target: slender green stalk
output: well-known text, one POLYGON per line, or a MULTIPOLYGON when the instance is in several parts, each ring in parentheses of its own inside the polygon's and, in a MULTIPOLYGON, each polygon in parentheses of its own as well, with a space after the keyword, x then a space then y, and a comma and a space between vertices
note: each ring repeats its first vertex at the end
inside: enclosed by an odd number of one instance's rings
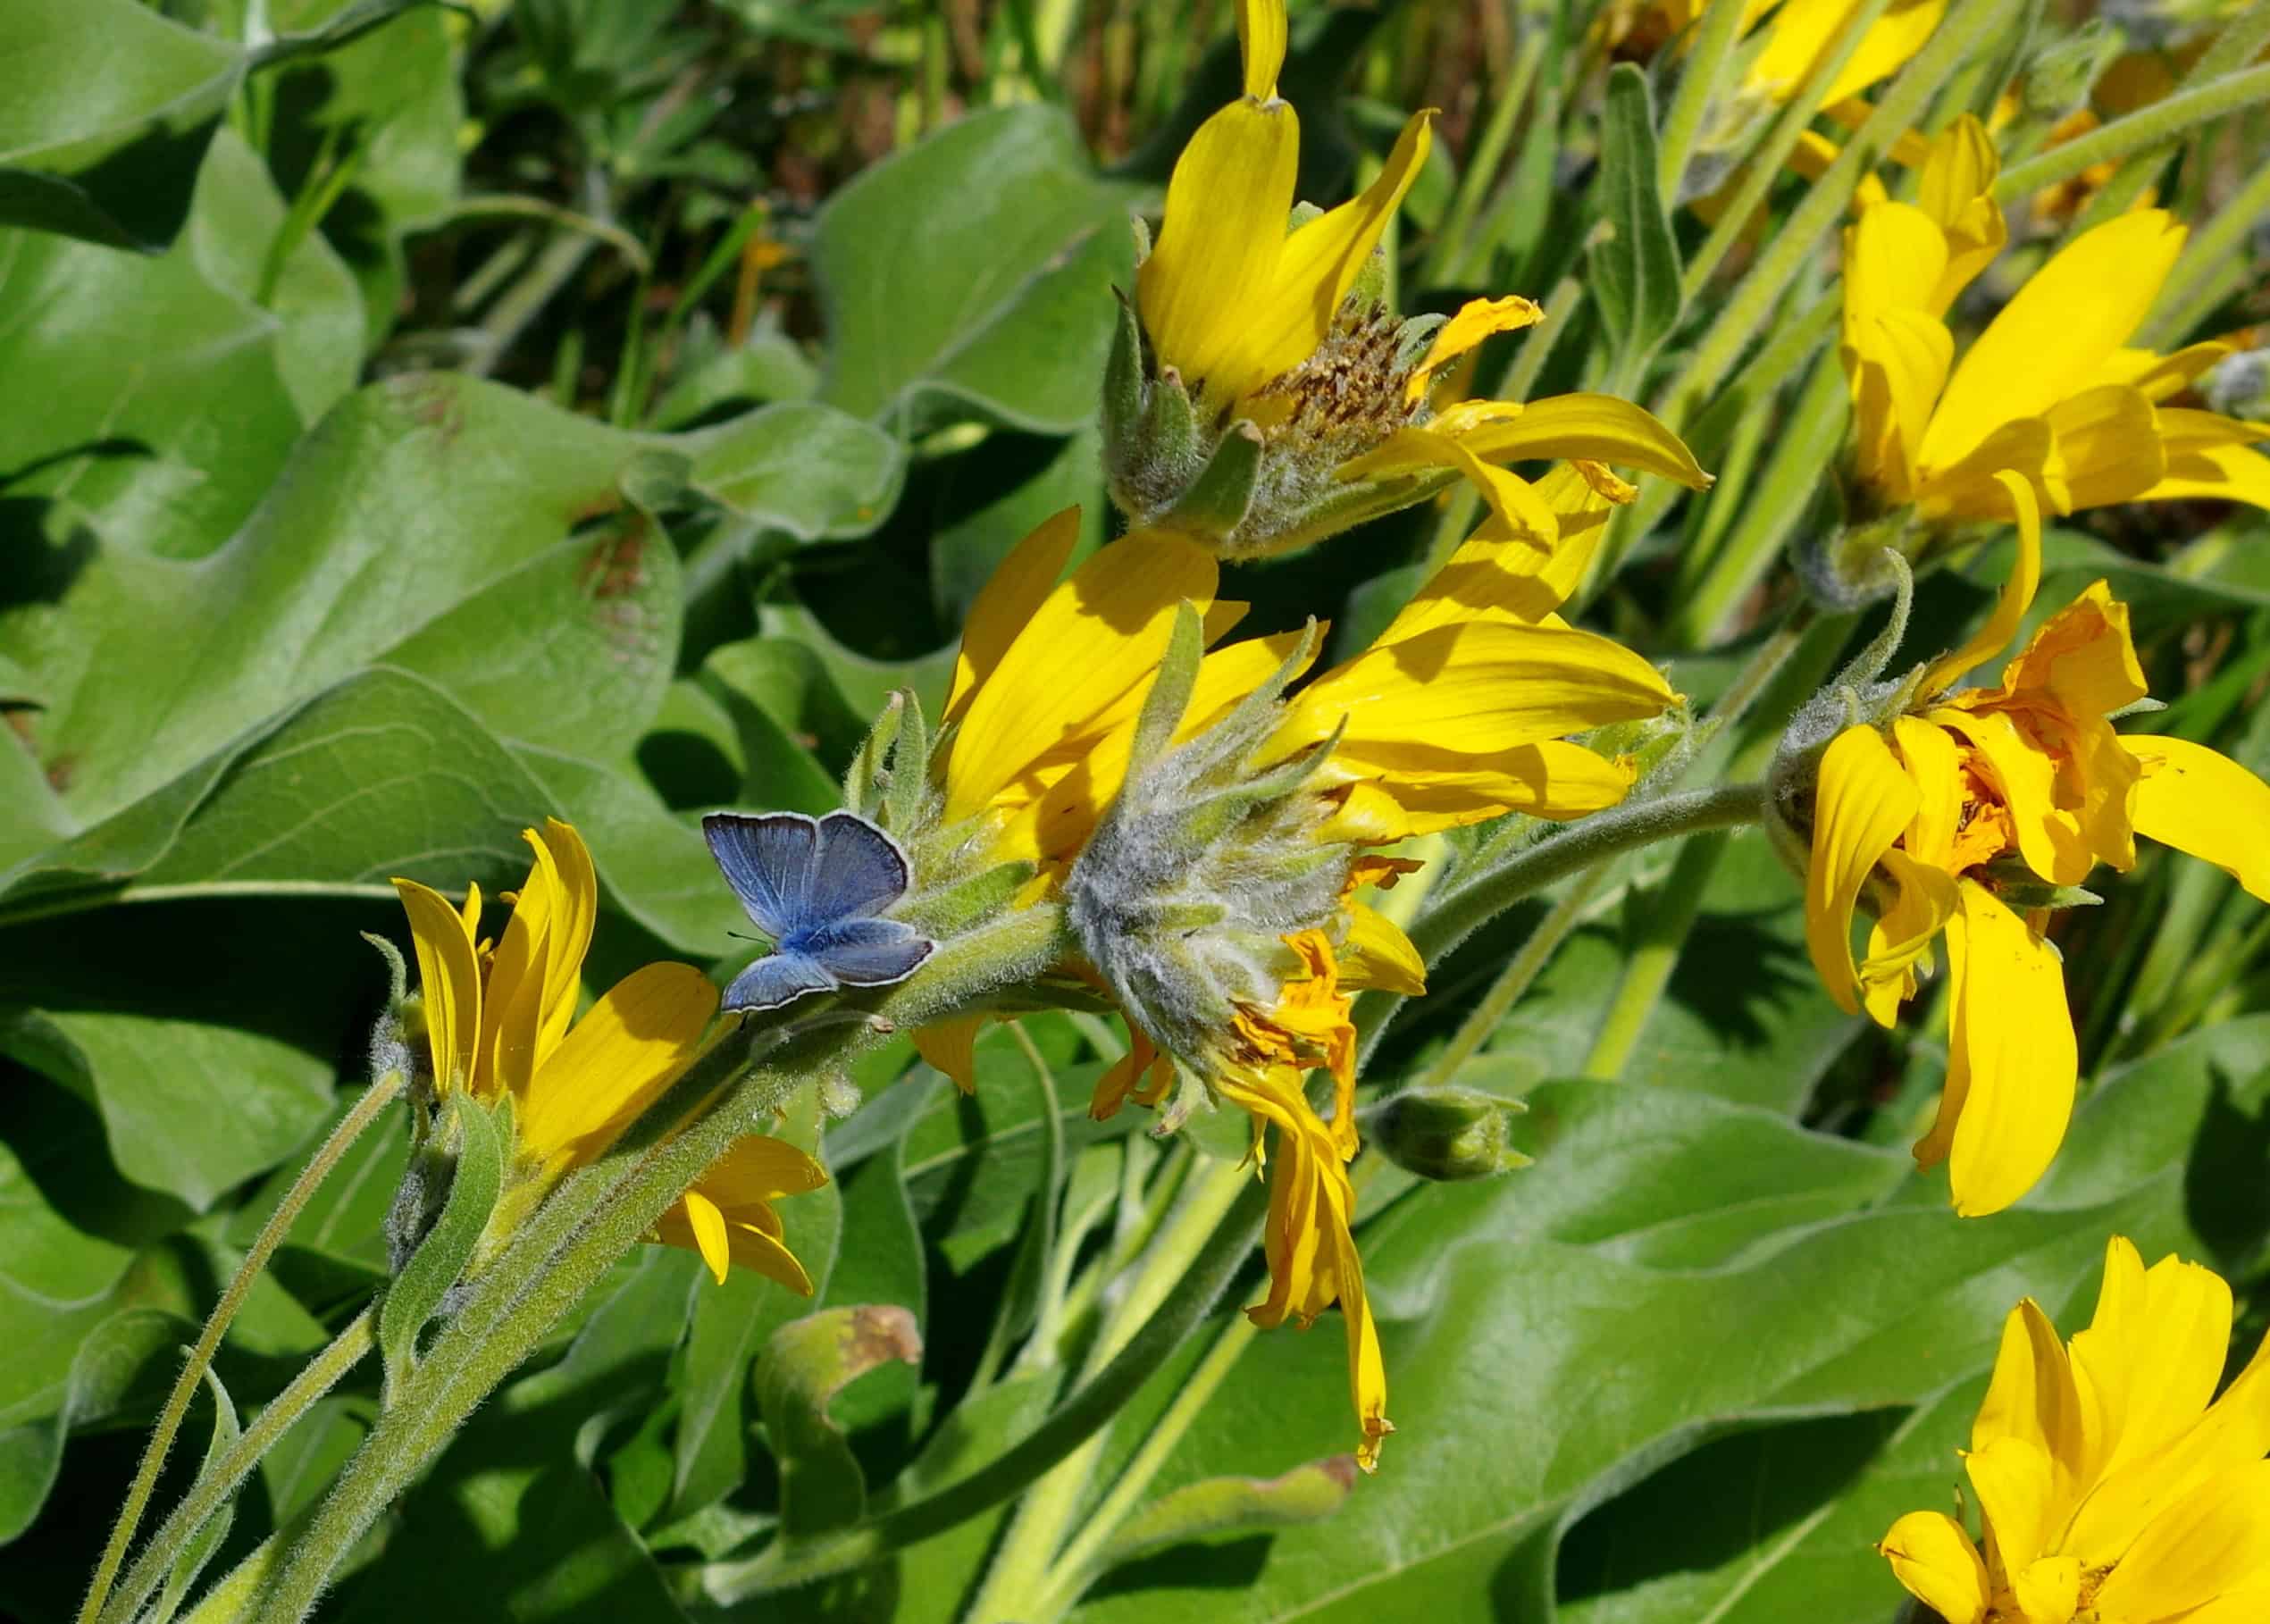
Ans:
POLYGON ((1664 121, 1659 139, 1658 191, 1666 201, 1675 203, 1705 116, 1721 94, 1748 7, 1720 6, 1707 10, 1685 61, 1679 85, 1664 121))
POLYGON ((1612 1079, 1619 1076, 1670 978, 1730 836, 1721 830, 1685 841, 1664 883, 1649 896, 1642 916, 1638 939, 1629 946, 1614 996, 1580 1072, 1587 1076, 1612 1079))
MULTIPOLYGON (((1037 1603, 1049 1588, 1062 1548, 1110 1439, 1109 1428, 1099 1427, 1035 1484, 1022 1500, 968 1611, 973 1620, 1046 1618, 1037 1603)), ((1174 1219, 1145 1257, 1087 1358, 1090 1372, 1122 1351, 1138 1329, 1180 1285, 1191 1266, 1241 1195, 1255 1182, 1250 1168, 1225 1161, 1215 1163, 1187 1190, 1174 1219)))
POLYGON ((2163 289, 2145 331, 2156 347, 2170 345, 2195 331, 2224 300, 2249 283, 2254 274, 2243 246, 2249 235, 2270 210, 2270 164, 2264 164, 2188 244, 2176 274, 2163 289))
POLYGON ((1046 1272, 1057 1246, 1058 1207, 1065 1166, 1066 1139, 1054 1072, 1019 1022, 1008 1023, 1011 1038, 1020 1048, 1040 1087, 1045 1118, 1043 1168, 1030 1224, 970 1384, 972 1394, 992 1385, 1018 1333, 1019 1309, 1037 1315, 1038 1303, 1046 1288, 1046 1272))
POLYGON ((1763 788, 1757 783, 1740 783, 1625 804, 1593 816, 1524 850, 1500 866, 1451 886, 1408 933, 1427 963, 1437 963, 1475 930, 1516 901, 1596 864, 1654 842, 1708 829, 1730 827, 1760 820, 1763 811, 1763 788))
POLYGON ((1500 169, 1520 110, 1526 103, 1544 54, 1547 36, 1544 30, 1530 30, 1517 50, 1514 63, 1479 137, 1470 154, 1456 192, 1419 276, 1422 286, 1446 286, 1461 281, 1468 270, 1467 258, 1474 222, 1491 179, 1500 169))
POLYGON ((917 976, 883 996, 863 1020, 797 1023, 738 1034, 715 1045, 595 1163, 564 1180, 474 1283, 465 1304, 436 1338, 426 1360, 346 1468, 305 1533, 287 1553, 250 1615, 256 1624, 294 1624, 307 1615, 335 1570, 385 1509, 447 1444, 464 1422, 622 1255, 645 1237, 666 1209, 750 1127, 823 1070, 840 1066, 900 1027, 917 1025, 957 1011, 994 987, 1037 975, 1063 953, 1067 938, 1060 909, 1033 908, 942 946, 917 976))
POLYGON ((1993 188, 1996 200, 2007 203, 2080 174, 2096 163, 2115 160, 2171 141, 2194 127, 2270 100, 2270 63, 2175 93, 2074 140, 2055 146, 2003 172, 1993 188))
POLYGON ((716 1564, 706 1571, 704 1588, 713 1600, 728 1605, 761 1593, 797 1586, 859 1567, 967 1520, 1020 1493, 1069 1454, 1123 1407, 1205 1317, 1249 1258, 1258 1239, 1267 1199, 1264 1185, 1247 1179, 1236 1201, 1174 1290, 1110 1362, 1084 1384, 1023 1440, 975 1472, 867 1523, 786 1553, 776 1545, 745 1562, 716 1564))
POLYGON ((376 1309, 367 1306, 268 1403, 232 1445, 204 1472, 152 1538, 103 1609, 104 1624, 122 1624, 135 1616, 146 1599, 162 1585, 183 1550, 241 1485, 270 1449, 375 1345, 376 1309))
POLYGON ((1416 1084, 1420 1088, 1440 1087, 1453 1081, 1457 1072, 1483 1047, 1517 1002, 1526 994, 1549 961, 1579 922, 1607 875, 1607 866, 1601 863, 1584 872, 1538 924, 1416 1084))
POLYGON ((372 1084, 338 1124, 288 1190, 247 1250, 239 1269, 219 1298, 159 1415, 78 1614, 80 1624, 88 1624, 101 1615, 173 1440, 223 1336, 270 1258, 313 1194, 356 1139, 401 1092, 405 1080, 399 1071, 390 1071, 372 1084))
POLYGON ((484 340, 466 359, 465 370, 473 376, 486 377, 494 371, 522 331, 539 315, 545 306, 576 275, 591 255, 599 239, 584 231, 565 231, 554 237, 523 274, 507 289, 479 323, 484 340))

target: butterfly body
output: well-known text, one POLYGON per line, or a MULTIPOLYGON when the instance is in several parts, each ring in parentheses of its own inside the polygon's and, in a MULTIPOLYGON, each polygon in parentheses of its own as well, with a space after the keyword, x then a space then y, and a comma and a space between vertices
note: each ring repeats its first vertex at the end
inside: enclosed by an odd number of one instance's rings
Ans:
POLYGON ((775 1009, 811 993, 895 984, 911 975, 936 946, 902 921, 884 917, 908 892, 912 874, 905 852, 887 833, 855 813, 839 810, 817 819, 799 813, 711 814, 703 818, 704 833, 716 862, 753 923, 774 942, 775 951, 750 966, 727 987, 721 1006, 729 1011, 775 1009))

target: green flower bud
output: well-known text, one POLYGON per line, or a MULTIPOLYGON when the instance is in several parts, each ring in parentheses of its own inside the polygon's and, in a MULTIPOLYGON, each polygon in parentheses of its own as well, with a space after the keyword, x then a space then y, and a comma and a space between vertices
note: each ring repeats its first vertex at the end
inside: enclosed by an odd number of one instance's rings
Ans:
POLYGON ((2070 32, 2056 35, 2030 57, 2020 78, 2024 112, 2032 118, 2055 121, 2083 104, 2098 78, 2124 48, 2122 31, 2103 17, 2090 19, 2070 32))
POLYGON ((1426 1179, 1445 1182, 1491 1176, 1529 1165, 1532 1159, 1509 1146, 1510 1118, 1526 1111, 1526 1105, 1464 1086, 1416 1089, 1395 1095, 1383 1105, 1371 1125, 1370 1142, 1399 1167, 1426 1179))

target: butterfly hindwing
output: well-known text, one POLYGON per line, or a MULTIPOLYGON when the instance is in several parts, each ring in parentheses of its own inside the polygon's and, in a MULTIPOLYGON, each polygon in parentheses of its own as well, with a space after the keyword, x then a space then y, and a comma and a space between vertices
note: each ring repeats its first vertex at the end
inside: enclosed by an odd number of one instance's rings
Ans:
POLYGON ((801 950, 843 984, 860 986, 885 986, 907 978, 928 956, 936 945, 900 920, 878 918, 852 918, 825 925, 806 939, 801 950))
POLYGON ((887 833, 852 812, 840 810, 823 816, 817 825, 818 846, 808 896, 809 912, 815 919, 830 921, 879 914, 904 897, 910 881, 910 865, 902 849, 887 833))
POLYGON ((720 1007, 726 1010, 763 1010, 779 1008, 809 993, 835 990, 840 984, 834 975, 810 956, 800 951, 779 951, 757 960, 737 975, 724 994, 720 1007))
POLYGON ((819 840, 819 827, 813 819, 795 812, 751 815, 716 812, 702 818, 704 833, 717 864, 752 921, 776 943, 810 925, 808 900, 819 840))

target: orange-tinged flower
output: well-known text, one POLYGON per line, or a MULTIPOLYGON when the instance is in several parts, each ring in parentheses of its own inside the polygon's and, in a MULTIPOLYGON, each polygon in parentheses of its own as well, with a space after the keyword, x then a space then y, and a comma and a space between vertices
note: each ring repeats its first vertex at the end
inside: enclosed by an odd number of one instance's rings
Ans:
MULTIPOLYGON (((524 832, 535 857, 500 940, 481 938, 482 898, 471 886, 462 908, 416 881, 394 880, 412 929, 436 1089, 482 1100, 513 1099, 516 1149, 527 1177, 541 1186, 599 1156, 699 1057, 719 999, 716 987, 693 967, 660 962, 635 971, 598 999, 579 1022, 573 1017, 597 913, 597 878, 588 850, 574 826, 549 819, 543 833, 524 832)), ((699 1250, 721 1281, 730 1258, 808 1294, 811 1283, 784 1245, 769 1201, 823 1185, 827 1176, 805 1152, 779 1140, 755 1134, 738 1141, 663 1218, 659 1238, 699 1250)))
POLYGON ((1973 1424, 1964 1467, 1985 1520, 1982 1543, 1946 1513, 1919 1511, 1900 1518, 1878 1546, 1901 1585, 1952 1624, 2251 1624, 2270 1613, 2270 1363, 2261 1349, 2226 1392, 2216 1398, 2232 1325, 2231 1289, 2213 1272, 2170 1255, 2148 1269, 2128 1239, 2112 1237, 2092 1324, 2063 1346, 2047 1314, 2028 1298, 2008 1315, 1991 1382, 1973 1424))

